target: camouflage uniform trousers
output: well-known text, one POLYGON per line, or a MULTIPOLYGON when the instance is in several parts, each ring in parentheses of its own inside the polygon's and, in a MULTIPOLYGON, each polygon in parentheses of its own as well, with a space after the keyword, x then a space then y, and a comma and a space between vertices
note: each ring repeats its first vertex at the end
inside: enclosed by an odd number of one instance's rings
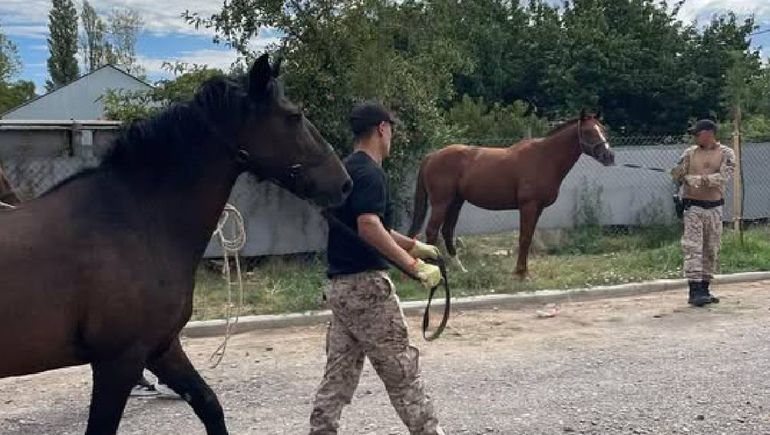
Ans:
POLYGON ((722 223, 722 207, 706 208, 691 205, 684 213, 684 233, 681 241, 684 255, 684 274, 687 279, 699 281, 703 280, 707 281, 711 280, 718 267, 718 256, 721 245, 722 223))
POLYGON ((369 360, 386 387, 391 402, 400 417, 413 435, 444 435, 438 424, 431 399, 426 395, 420 375, 418 349, 409 344, 407 325, 392 283, 386 273, 381 271, 369 271, 333 279, 327 295, 333 315, 327 335, 327 363, 324 375, 315 397, 311 417, 311 435, 328 435, 337 434, 341 412, 344 406, 349 404, 358 385, 365 357, 369 360))

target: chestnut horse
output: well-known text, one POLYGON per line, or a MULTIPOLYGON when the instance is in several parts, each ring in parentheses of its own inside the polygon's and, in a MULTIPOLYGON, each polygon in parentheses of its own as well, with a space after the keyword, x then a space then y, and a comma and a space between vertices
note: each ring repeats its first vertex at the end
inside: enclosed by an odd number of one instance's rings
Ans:
POLYGON ((62 367, 91 364, 93 375, 92 395, 86 435, 115 435, 130 391, 145 366, 185 399, 202 421, 208 435, 227 435, 224 413, 215 394, 197 372, 182 349, 178 335, 191 316, 196 270, 238 175, 245 172, 276 183, 323 206, 342 203, 353 184, 335 153, 301 111, 284 97, 277 78, 278 66, 271 66, 266 55, 255 61, 244 84, 218 77, 202 85, 190 102, 175 105, 157 116, 127 128, 98 167, 78 173, 36 199, 0 214, 0 345, 0 377, 25 375, 62 367))
POLYGON ((544 208, 554 203, 557 198, 561 183, 583 152, 606 166, 614 165, 614 157, 602 125, 596 116, 582 111, 579 117, 554 129, 543 138, 525 139, 507 148, 490 148, 461 145, 451 145, 430 154, 423 159, 418 174, 412 221, 408 234, 413 238, 419 233, 425 220, 429 201, 431 209, 430 218, 425 231, 428 244, 436 244, 440 229, 448 253, 457 266, 465 270, 457 257, 454 241, 454 232, 464 201, 489 210, 520 209, 520 236, 516 274, 520 279, 527 276, 527 256, 536 224, 544 208))

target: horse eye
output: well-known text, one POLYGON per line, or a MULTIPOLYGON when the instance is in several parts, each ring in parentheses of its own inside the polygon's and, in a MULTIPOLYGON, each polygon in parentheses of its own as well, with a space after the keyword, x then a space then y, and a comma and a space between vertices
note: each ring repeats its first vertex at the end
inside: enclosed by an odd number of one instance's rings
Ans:
POLYGON ((303 116, 302 112, 294 112, 289 115, 289 118, 291 121, 298 122, 302 120, 303 116))

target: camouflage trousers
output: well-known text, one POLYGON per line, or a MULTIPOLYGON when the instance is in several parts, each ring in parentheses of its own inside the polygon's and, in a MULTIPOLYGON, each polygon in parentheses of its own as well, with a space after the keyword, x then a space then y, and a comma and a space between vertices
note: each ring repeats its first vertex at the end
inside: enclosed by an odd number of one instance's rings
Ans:
POLYGON ((426 395, 420 375, 418 349, 409 344, 407 325, 392 283, 385 272, 373 271, 350 275, 333 279, 327 294, 333 316, 327 335, 327 362, 324 376, 315 396, 311 418, 311 435, 328 435, 337 434, 341 412, 344 406, 349 404, 358 385, 365 357, 369 358, 370 362, 385 386, 392 404, 412 435, 440 435, 444 433, 438 425, 430 397, 426 395))
POLYGON ((684 213, 684 233, 681 241, 684 255, 684 276, 690 280, 711 280, 718 267, 718 256, 721 245, 722 223, 722 207, 706 208, 691 205, 684 213))

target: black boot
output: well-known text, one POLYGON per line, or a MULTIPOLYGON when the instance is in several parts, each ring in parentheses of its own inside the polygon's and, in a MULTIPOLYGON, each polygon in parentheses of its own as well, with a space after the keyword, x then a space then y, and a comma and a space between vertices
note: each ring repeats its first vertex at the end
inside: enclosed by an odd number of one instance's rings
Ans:
POLYGON ((701 307, 711 302, 711 298, 706 292, 702 281, 697 281, 691 280, 688 281, 689 287, 689 296, 688 303, 697 307, 701 307))
POLYGON ((707 303, 719 303, 720 301, 719 297, 715 296, 711 294, 709 289, 710 281, 702 281, 702 285, 704 289, 705 293, 709 298, 709 302, 707 303))
POLYGON ((693 304, 695 296, 697 292, 698 281, 688 280, 689 291, 687 303, 691 305, 693 304))

